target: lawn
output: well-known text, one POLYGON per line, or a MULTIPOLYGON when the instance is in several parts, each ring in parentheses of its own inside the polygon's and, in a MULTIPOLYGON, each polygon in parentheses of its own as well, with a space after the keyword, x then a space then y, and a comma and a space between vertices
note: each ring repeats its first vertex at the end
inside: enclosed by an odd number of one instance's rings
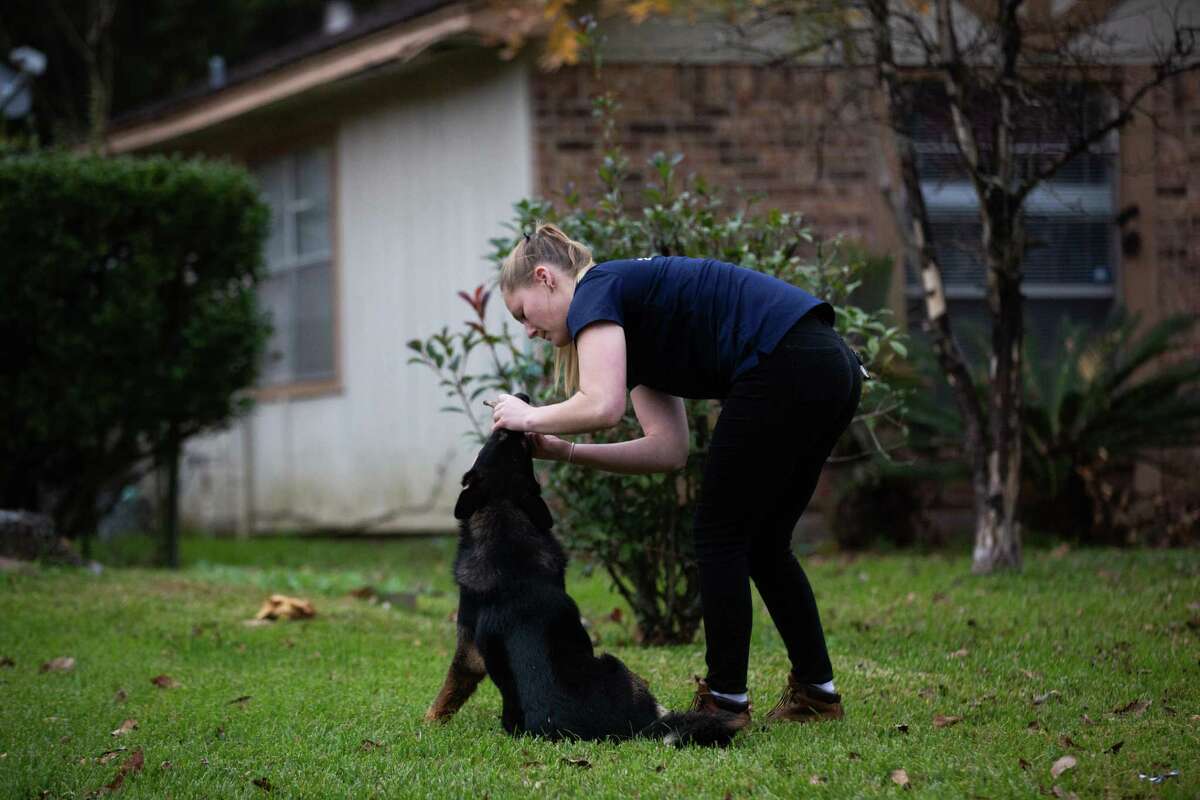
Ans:
MULTIPOLYGON (((971 578, 966 554, 810 558, 806 562, 821 608, 847 718, 840 723, 755 725, 727 750, 670 749, 654 742, 556 744, 507 737, 499 728, 499 695, 488 683, 450 724, 429 726, 420 719, 442 679, 454 642, 451 539, 340 541, 281 538, 248 542, 188 538, 180 572, 137 567, 107 568, 100 573, 52 568, 0 576, 0 797, 86 797, 123 778, 115 794, 131 797, 695 797, 1033 797, 1200 797, 1200 551, 1030 551, 1022 574, 971 578), (318 609, 314 620, 245 626, 271 591, 307 597, 318 609), (348 594, 367 585, 396 596, 386 606, 348 594), (73 669, 43 671, 42 666, 61 656, 75 659, 73 669), (1054 777, 1051 768, 1066 755, 1075 765, 1054 777), (1181 771, 1157 785, 1138 777, 1181 771), (137 727, 114 736, 127 719, 137 727)), ((599 642, 648 679, 661 700, 676 708, 690 701, 692 673, 704 671, 701 645, 646 649, 634 645, 631 617, 602 575, 573 568, 568 584, 599 642)), ((786 664, 782 646, 757 599, 750 688, 759 720, 783 687, 786 664)))

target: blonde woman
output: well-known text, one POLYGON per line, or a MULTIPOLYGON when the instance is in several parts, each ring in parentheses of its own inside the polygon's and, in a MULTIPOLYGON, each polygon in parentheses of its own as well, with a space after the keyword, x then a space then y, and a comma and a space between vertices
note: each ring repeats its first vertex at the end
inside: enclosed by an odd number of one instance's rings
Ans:
POLYGON ((508 310, 531 337, 546 339, 556 347, 556 374, 569 395, 564 402, 534 408, 511 395, 500 395, 493 405, 493 426, 529 433, 536 457, 619 473, 667 472, 684 467, 690 446, 683 397, 723 400, 709 448, 693 530, 705 624, 707 677, 699 681, 692 709, 750 715, 747 678, 752 612, 749 580, 753 579, 787 648, 792 667, 783 696, 767 718, 805 721, 843 717, 813 591, 791 548, 792 531, 813 493, 824 462, 858 406, 862 383, 858 358, 833 329, 833 307, 798 288, 764 274, 714 260, 659 256, 594 264, 588 249, 551 225, 541 225, 517 244, 501 266, 500 287, 508 310), (577 444, 558 437, 616 426, 625 411, 627 390, 644 436, 611 444, 577 444))

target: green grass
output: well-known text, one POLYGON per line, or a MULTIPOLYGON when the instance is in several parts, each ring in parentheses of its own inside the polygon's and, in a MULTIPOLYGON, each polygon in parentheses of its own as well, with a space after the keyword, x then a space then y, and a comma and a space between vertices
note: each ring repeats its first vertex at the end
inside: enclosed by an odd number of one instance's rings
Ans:
MULTIPOLYGON (((123 759, 140 747, 145 769, 129 775, 118 792, 129 797, 614 797, 873 797, 905 794, 889 775, 906 769, 914 795, 950 798, 1048 796, 1054 787, 1086 797, 1200 797, 1200 552, 1034 551, 1021 575, 971 578, 965 555, 808 559, 848 717, 840 724, 755 726, 726 751, 669 749, 653 742, 556 744, 508 737, 499 729, 499 695, 488 683, 449 725, 427 726, 420 717, 439 686, 453 646, 452 540, 380 541, 259 540, 247 542, 193 538, 185 541, 183 571, 111 567, 99 575, 60 568, 0 576, 0 655, 16 662, 0 671, 0 797, 83 797, 112 781, 123 759), (246 627, 267 592, 308 596, 319 610, 313 621, 246 627), (415 594, 416 608, 385 608, 346 595, 363 584, 415 594), (77 659, 70 672, 40 672, 41 664, 61 655, 77 659), (1182 775, 1156 786, 1138 778, 1137 772, 1161 773, 1174 768, 1182 775), (1054 780, 1050 766, 1069 753, 1078 765, 1054 780), (160 690, 150 678, 166 673, 182 685, 160 690), (938 714, 964 717, 950 728, 933 726, 938 714), (121 738, 110 735, 127 718, 139 728, 121 738), (116 746, 129 748, 104 765, 97 758, 116 746), (1150 704, 1144 711, 1115 711, 1139 699, 1150 704), (270 781, 269 796, 254 780, 270 781)), ((633 645, 630 615, 600 576, 575 570, 568 585, 603 644, 649 680, 661 700, 676 708, 690 701, 690 675, 704 670, 702 646, 646 649, 633 645)), ((783 686, 786 665, 782 645, 758 603, 752 655, 751 690, 760 719, 783 686)))

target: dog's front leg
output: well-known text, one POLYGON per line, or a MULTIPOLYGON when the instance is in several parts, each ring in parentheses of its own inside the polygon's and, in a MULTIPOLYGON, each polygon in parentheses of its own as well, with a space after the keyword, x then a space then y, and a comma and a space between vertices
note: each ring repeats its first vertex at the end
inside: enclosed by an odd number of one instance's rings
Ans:
POLYGON ((457 647, 441 689, 425 715, 425 721, 446 720, 458 711, 472 695, 486 674, 485 662, 474 641, 474 629, 460 623, 458 629, 457 647))

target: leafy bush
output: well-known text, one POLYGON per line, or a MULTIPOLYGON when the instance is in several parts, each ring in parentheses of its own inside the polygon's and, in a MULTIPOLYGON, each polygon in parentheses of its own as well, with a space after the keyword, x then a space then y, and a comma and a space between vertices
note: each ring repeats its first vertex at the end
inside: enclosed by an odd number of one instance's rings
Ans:
MULTIPOLYGON (((1119 311, 1096 330, 1067 324, 1047 352, 1038 352, 1036 342, 1026 339, 1024 359, 1024 405, 1022 421, 1022 518, 1029 527, 1079 541, 1114 544, 1150 541, 1182 542, 1195 537, 1198 516, 1194 508, 1180 508, 1165 497, 1140 498, 1133 489, 1133 470, 1138 463, 1154 464, 1170 474, 1175 464, 1163 451, 1200 447, 1200 365, 1186 356, 1186 339, 1198 319, 1189 315, 1172 316, 1143 329, 1138 317, 1119 311)), ((958 416, 931 389, 915 394, 906 409, 912 429, 910 444, 923 457, 950 471, 954 464, 945 462, 947 445, 961 441, 958 416)), ((918 347, 916 360, 933 383, 940 380, 918 347)), ((985 376, 981 368, 976 385, 984 386, 985 376)))
MULTIPOLYGON (((522 234, 540 221, 554 222, 573 238, 589 244, 597 262, 655 254, 712 257, 736 263, 792 282, 836 304, 838 329, 861 348, 870 364, 884 364, 905 352, 901 331, 890 324, 889 311, 868 312, 842 303, 855 288, 863 262, 842 260, 836 244, 818 244, 800 215, 773 210, 760 214, 725 211, 720 197, 698 177, 680 178, 677 169, 683 156, 654 155, 648 162, 654 182, 644 190, 642 206, 628 207, 622 192, 628 168, 619 151, 610 150, 598 174, 602 195, 594 206, 585 208, 576 194, 569 195, 561 209, 538 199, 516 203, 516 216, 507 226, 513 234, 493 240, 493 261, 498 265, 522 234)), ((690 435, 690 455, 685 469, 669 474, 626 476, 554 465, 545 478, 562 538, 571 551, 603 566, 637 618, 639 639, 646 643, 689 642, 701 621, 697 567, 692 552, 691 525, 711 429, 720 407, 711 401, 686 401, 690 435)), ((524 391, 539 405, 555 401, 550 384, 552 348, 516 339, 507 321, 490 327, 486 311, 490 293, 480 286, 473 294, 459 293, 473 308, 474 318, 455 331, 446 328, 427 339, 410 341, 414 361, 435 370, 453 404, 445 410, 466 414, 477 437, 482 438, 490 426, 479 399, 486 393, 524 391)), ((899 399, 885 382, 868 382, 861 411, 872 426, 899 408, 899 399)), ((617 427, 581 439, 596 442, 620 441, 642 435, 636 419, 629 411, 617 427)))
POLYGON ((261 272, 261 245, 269 218, 247 173, 230 165, 162 157, 109 159, 37 152, 0 155, 0 239, 6 248, 0 275, 0 337, 7 355, 0 363, 0 415, 6 427, 0 439, 0 506, 51 512, 61 534, 87 536, 121 487, 167 457, 175 442, 224 423, 248 402, 237 391, 253 384, 269 327, 257 305, 255 288, 261 272))

